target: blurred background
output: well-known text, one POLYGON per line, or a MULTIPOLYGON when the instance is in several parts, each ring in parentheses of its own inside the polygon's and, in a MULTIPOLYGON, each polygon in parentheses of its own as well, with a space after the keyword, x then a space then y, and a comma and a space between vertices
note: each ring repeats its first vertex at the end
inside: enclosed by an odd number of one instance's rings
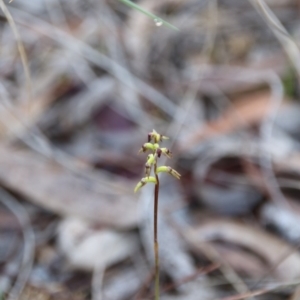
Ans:
POLYGON ((161 159, 161 164, 173 166, 182 176, 180 181, 166 174, 161 175, 158 228, 161 271, 161 300, 221 300, 254 299, 261 300, 300 300, 300 182, 300 113, 299 98, 300 52, 300 2, 296 0, 160 0, 135 1, 145 12, 129 6, 126 1, 112 0, 15 0, 9 3, 0 0, 0 247, 0 299, 50 299, 137 300, 153 299, 153 185, 148 184, 136 194, 132 191, 143 175, 146 154, 138 155, 138 151, 147 140, 148 133, 153 129, 171 138, 162 144, 173 152, 172 160, 161 159))

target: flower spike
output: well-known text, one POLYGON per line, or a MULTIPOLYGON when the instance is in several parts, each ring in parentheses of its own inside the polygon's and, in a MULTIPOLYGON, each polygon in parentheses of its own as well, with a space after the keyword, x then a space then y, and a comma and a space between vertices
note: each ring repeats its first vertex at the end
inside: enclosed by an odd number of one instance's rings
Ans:
POLYGON ((143 144, 142 148, 141 148, 138 153, 150 151, 151 152, 147 157, 146 162, 144 166, 144 172, 146 177, 142 178, 135 187, 134 192, 136 192, 147 183, 150 182, 158 184, 158 178, 157 174, 161 172, 165 172, 170 174, 176 178, 180 180, 181 175, 175 170, 168 166, 162 166, 158 167, 157 162, 159 158, 163 155, 169 158, 173 157, 172 156, 172 152, 167 148, 160 148, 159 142, 169 138, 158 133, 153 129, 152 132, 148 133, 148 142, 143 144), (155 176, 150 176, 153 168, 154 170, 155 176))
POLYGON ((143 145, 139 152, 146 152, 150 149, 150 153, 147 157, 145 165, 145 173, 146 177, 142 178, 137 184, 134 190, 135 193, 145 185, 150 182, 155 184, 154 195, 154 236, 153 234, 154 242, 155 270, 155 299, 159 299, 159 287, 160 289, 159 280, 159 271, 160 267, 159 262, 159 254, 157 234, 157 224, 159 193, 159 178, 158 173, 162 172, 166 172, 178 179, 182 176, 175 170, 168 166, 158 166, 158 158, 160 158, 162 154, 170 159, 172 156, 172 152, 167 148, 161 148, 159 143, 169 138, 158 133, 154 129, 148 133, 148 142, 143 145), (152 173, 155 176, 150 176, 152 171, 152 173))

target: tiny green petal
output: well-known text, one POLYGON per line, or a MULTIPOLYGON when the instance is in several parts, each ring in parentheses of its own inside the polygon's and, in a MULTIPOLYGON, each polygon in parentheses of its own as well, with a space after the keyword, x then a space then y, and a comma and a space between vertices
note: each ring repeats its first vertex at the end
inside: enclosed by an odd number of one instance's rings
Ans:
POLYGON ((175 178, 180 179, 181 175, 182 174, 179 174, 176 170, 172 169, 171 170, 170 174, 174 176, 175 178))
POLYGON ((172 153, 169 149, 165 148, 160 148, 162 153, 169 158, 172 158, 172 153))
POLYGON ((141 181, 136 185, 136 186, 134 190, 134 194, 135 193, 146 184, 145 182, 141 181))

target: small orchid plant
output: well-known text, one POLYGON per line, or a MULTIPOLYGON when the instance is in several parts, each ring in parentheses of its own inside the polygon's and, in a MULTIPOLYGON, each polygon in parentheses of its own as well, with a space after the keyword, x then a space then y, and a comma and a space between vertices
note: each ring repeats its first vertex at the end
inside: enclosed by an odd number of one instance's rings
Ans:
POLYGON ((166 148, 161 148, 159 143, 169 138, 158 133, 154 130, 148 134, 148 142, 143 145, 138 153, 150 151, 151 153, 147 156, 147 160, 145 164, 145 174, 146 176, 139 181, 134 190, 135 193, 141 188, 148 183, 155 183, 154 196, 154 243, 155 265, 155 300, 159 300, 159 254, 158 250, 157 229, 157 217, 158 205, 159 183, 159 179, 158 174, 164 172, 168 173, 174 176, 175 178, 180 179, 181 175, 177 171, 172 168, 168 166, 158 166, 158 159, 163 155, 168 158, 172 158, 172 154, 170 150, 166 148), (150 174, 153 173, 153 176, 150 174))

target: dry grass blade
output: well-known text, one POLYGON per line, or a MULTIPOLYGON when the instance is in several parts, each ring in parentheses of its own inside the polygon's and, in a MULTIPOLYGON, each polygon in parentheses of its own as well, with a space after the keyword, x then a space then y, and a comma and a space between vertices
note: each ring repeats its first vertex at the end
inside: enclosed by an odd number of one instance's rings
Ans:
POLYGON ((18 17, 17 22, 24 25, 29 28, 56 41, 65 48, 76 54, 85 58, 85 59, 106 70, 121 82, 134 90, 135 90, 143 95, 147 95, 147 99, 152 102, 169 115, 172 115, 176 110, 176 106, 173 102, 151 86, 131 73, 126 69, 102 53, 96 50, 87 44, 77 39, 43 20, 38 18, 18 9, 14 8, 13 11, 18 17))
POLYGON ((299 78, 300 76, 300 54, 299 47, 291 36, 279 20, 263 0, 249 0, 253 5, 262 16, 282 45, 293 65, 297 71, 299 78))
POLYGON ((178 31, 179 29, 161 18, 150 12, 144 9, 140 6, 129 0, 119 0, 128 6, 134 9, 139 11, 152 19, 153 19, 157 26, 161 26, 163 24, 172 29, 178 31))
POLYGON ((27 83, 28 100, 31 100, 32 94, 32 88, 31 77, 26 52, 19 33, 14 20, 7 7, 3 0, 0 0, 0 6, 12 30, 17 42, 18 47, 18 51, 19 51, 22 63, 24 70, 27 83))
POLYGON ((237 300, 246 299, 250 297, 253 297, 265 294, 271 291, 273 289, 263 289, 261 290, 250 292, 247 293, 234 296, 227 297, 218 299, 219 300, 237 300))
POLYGON ((24 242, 23 253, 22 261, 20 266, 17 278, 14 285, 11 289, 10 293, 7 300, 14 300, 18 299, 23 290, 30 275, 34 259, 35 249, 35 238, 33 229, 31 225, 29 217, 26 211, 22 205, 18 203, 16 199, 0 187, 0 202, 6 207, 15 215, 19 222, 22 230, 24 242))

